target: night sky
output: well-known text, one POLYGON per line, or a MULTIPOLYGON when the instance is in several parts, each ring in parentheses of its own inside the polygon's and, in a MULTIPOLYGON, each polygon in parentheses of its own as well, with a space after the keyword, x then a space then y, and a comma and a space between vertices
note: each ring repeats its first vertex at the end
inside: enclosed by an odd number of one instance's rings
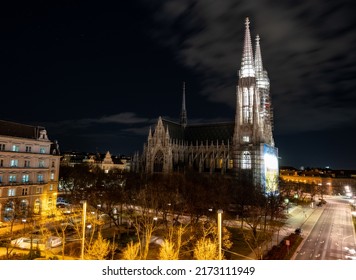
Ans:
POLYGON ((353 1, 341 0, 275 1, 195 0, 63 1, 8 1, 12 6, 2 4, 0 18, 0 84, 1 104, 0 119, 28 124, 46 126, 50 140, 58 140, 62 152, 70 150, 130 155, 137 151, 141 153, 148 134, 149 126, 153 128, 159 116, 178 122, 182 100, 182 83, 186 81, 186 103, 189 123, 234 121, 237 74, 241 64, 245 18, 249 16, 252 38, 260 34, 263 63, 271 82, 271 94, 274 111, 274 136, 279 152, 281 166, 328 167, 335 169, 356 169, 356 19, 353 1))

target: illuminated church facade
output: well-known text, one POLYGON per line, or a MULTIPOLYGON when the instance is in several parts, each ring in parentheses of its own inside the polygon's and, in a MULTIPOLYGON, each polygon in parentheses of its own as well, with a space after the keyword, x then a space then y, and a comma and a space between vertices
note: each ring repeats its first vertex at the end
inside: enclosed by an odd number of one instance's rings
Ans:
POLYGON ((249 178, 254 185, 262 187, 265 193, 276 192, 278 188, 278 176, 279 172, 278 159, 278 150, 275 146, 273 135, 273 115, 270 94, 270 84, 267 72, 263 67, 259 35, 256 36, 255 47, 255 53, 253 51, 248 17, 245 23, 245 34, 241 65, 236 90, 236 111, 234 120, 230 122, 203 124, 188 124, 185 97, 185 85, 183 89, 182 108, 179 122, 173 122, 159 117, 154 129, 149 130, 147 141, 144 146, 142 155, 136 154, 133 159, 132 168, 149 174, 156 173, 182 172, 188 168, 198 172, 230 174, 239 178, 249 178))

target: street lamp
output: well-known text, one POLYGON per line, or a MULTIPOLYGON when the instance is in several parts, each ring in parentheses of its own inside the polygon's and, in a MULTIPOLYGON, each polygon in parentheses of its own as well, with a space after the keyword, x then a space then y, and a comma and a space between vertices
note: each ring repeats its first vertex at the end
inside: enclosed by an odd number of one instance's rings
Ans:
POLYGON ((217 212, 218 216, 218 243, 219 247, 218 251, 219 255, 219 260, 223 259, 222 258, 222 216, 223 210, 219 209, 217 212))
POLYGON ((84 252, 85 240, 85 236, 86 220, 86 214, 87 202, 88 201, 84 200, 80 202, 83 203, 83 207, 82 220, 82 236, 81 253, 81 258, 83 261, 84 257, 84 252))
POLYGON ((22 219, 23 227, 24 232, 25 230, 26 219, 24 218, 22 219))

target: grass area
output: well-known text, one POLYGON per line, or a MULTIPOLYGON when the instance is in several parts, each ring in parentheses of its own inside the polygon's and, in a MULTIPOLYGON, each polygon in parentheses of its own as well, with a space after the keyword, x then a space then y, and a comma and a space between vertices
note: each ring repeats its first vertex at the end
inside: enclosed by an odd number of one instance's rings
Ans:
POLYGON ((239 228, 229 228, 227 229, 232 233, 231 240, 233 243, 232 247, 228 250, 231 252, 224 252, 225 257, 226 259, 235 260, 246 260, 246 257, 250 257, 250 255, 252 252, 247 243, 245 242, 243 234, 241 229, 239 228))

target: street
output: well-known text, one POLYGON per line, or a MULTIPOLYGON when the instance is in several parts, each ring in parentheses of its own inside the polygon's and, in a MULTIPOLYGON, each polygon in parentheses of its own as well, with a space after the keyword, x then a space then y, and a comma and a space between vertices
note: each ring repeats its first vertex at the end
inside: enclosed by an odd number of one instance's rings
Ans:
POLYGON ((350 207, 348 201, 338 197, 331 197, 327 199, 328 203, 321 207, 317 208, 309 218, 305 222, 302 226, 304 240, 297 251, 293 258, 297 260, 339 260, 352 259, 356 257, 355 251, 356 246, 354 226, 352 222, 350 207))

